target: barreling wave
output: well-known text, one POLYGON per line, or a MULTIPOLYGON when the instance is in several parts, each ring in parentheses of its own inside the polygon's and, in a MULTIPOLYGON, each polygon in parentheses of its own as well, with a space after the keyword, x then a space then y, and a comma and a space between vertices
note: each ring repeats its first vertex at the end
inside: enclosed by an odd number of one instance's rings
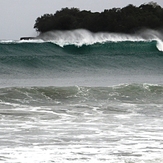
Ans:
POLYGON ((60 66, 61 65, 70 63, 71 64, 77 64, 81 65, 81 63, 91 66, 93 64, 99 65, 101 64, 105 66, 104 63, 108 64, 114 61, 116 65, 117 63, 118 55, 122 60, 124 59, 131 60, 129 59, 135 57, 138 59, 148 59, 145 57, 160 57, 162 60, 162 52, 158 52, 157 46, 160 50, 162 47, 162 42, 158 42, 154 41, 148 42, 141 41, 135 42, 128 41, 118 42, 114 42, 98 43, 90 45, 84 45, 80 47, 73 45, 67 45, 63 47, 63 48, 51 42, 43 42, 41 43, 31 42, 21 42, 17 43, 17 42, 0 43, 1 53, 0 51, 1 64, 15 64, 27 66, 38 66, 50 64, 54 66, 56 65, 60 66), (129 58, 125 58, 126 55, 129 58), (123 56, 123 58, 119 56, 123 56))
POLYGON ((155 40, 157 42, 157 46, 158 50, 162 51, 163 49, 163 44, 161 40, 163 39, 163 36, 161 32, 159 32, 152 30, 148 30, 140 31, 139 33, 131 35, 132 34, 121 34, 109 33, 105 32, 93 33, 87 30, 81 29, 77 29, 79 30, 63 31, 52 31, 41 34, 36 38, 46 41, 50 41, 62 47, 66 45, 75 45, 79 46, 86 45, 90 45, 98 43, 114 42, 133 41, 131 42, 149 41, 147 42, 155 40))
POLYGON ((117 49, 119 50, 123 50, 123 48, 126 48, 126 51, 130 51, 132 47, 134 50, 138 50, 139 49, 144 51, 148 51, 152 49, 157 51, 162 49, 163 43, 161 40, 143 41, 137 40, 136 42, 128 40, 124 41, 120 41, 116 42, 115 41, 107 42, 96 42, 92 44, 82 44, 82 46, 77 46, 77 44, 73 43, 65 43, 63 47, 61 46, 60 45, 60 44, 53 41, 32 40, 26 41, 2 41, 0 42, 1 52, 0 54, 6 53, 11 54, 15 49, 15 53, 16 53, 24 51, 30 51, 43 52, 46 50, 47 53, 51 51, 62 49, 65 50, 73 49, 78 51, 88 49, 92 50, 96 49, 98 52, 98 49, 110 51, 115 52, 113 51, 117 49))
POLYGON ((100 68, 109 69, 107 70, 116 69, 120 69, 129 68, 134 70, 141 67, 143 71, 143 69, 155 69, 160 70, 162 66, 163 54, 160 50, 162 49, 163 43, 155 41, 156 40, 150 41, 131 41, 96 43, 88 45, 83 45, 79 47, 73 44, 68 44, 63 47, 61 47, 53 42, 48 41, 44 41, 30 40, 32 41, 1 42, 0 47, 1 51, 0 52, 0 74, 8 73, 10 74, 14 73, 13 68, 17 69, 18 73, 23 71, 23 67, 25 71, 34 69, 40 72, 43 70, 51 71, 55 70, 55 72, 64 71, 75 72, 78 73, 79 68, 86 68, 91 71, 100 68))
POLYGON ((63 79, 65 85, 90 85, 95 82, 95 85, 104 85, 99 83, 102 81, 106 81, 105 86, 110 82, 111 84, 116 81, 116 83, 122 83, 139 81, 152 83, 151 79, 156 83, 161 83, 162 81, 161 77, 163 73, 162 71, 163 67, 163 56, 162 49, 163 44, 160 36, 151 36, 147 38, 143 35, 141 39, 135 36, 106 34, 102 33, 94 34, 84 30, 84 32, 92 36, 87 36, 78 30, 79 37, 75 35, 78 39, 76 44, 74 41, 74 32, 71 31, 70 34, 61 33, 55 32, 60 38, 51 40, 48 36, 47 40, 43 37, 35 40, 7 41, 0 41, 0 78, 3 79, 48 79, 55 79, 55 81, 59 80, 59 86, 63 79), (148 75, 147 81, 143 74, 148 75), (70 42, 68 42, 63 38, 67 38, 70 42), (122 78, 127 80, 121 81, 122 78), (83 40, 87 40, 85 44, 83 40))

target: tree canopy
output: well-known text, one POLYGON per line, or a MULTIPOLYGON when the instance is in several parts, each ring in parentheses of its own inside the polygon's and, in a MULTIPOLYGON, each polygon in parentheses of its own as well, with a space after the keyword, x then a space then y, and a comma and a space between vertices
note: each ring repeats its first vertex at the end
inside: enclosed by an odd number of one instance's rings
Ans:
POLYGON ((157 29, 163 27, 163 8, 158 5, 157 3, 151 2, 147 4, 143 4, 138 7, 134 6, 131 4, 123 8, 117 8, 107 9, 100 13, 98 12, 94 12, 83 10, 81 11, 77 8, 64 8, 54 14, 45 14, 42 16, 37 18, 35 22, 34 29, 35 27, 36 31, 41 32, 41 33, 53 30, 67 30, 78 29, 80 28, 89 30, 93 32, 115 32, 132 33, 143 28, 157 29))

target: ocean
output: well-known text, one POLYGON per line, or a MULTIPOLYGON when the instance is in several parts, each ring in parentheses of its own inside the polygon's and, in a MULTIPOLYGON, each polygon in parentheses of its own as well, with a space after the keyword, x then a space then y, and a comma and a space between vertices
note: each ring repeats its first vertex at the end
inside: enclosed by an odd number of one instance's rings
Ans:
POLYGON ((54 31, 39 35, 35 40, 1 40, 0 43, 0 162, 5 163, 78 163, 86 162, 89 163, 95 162, 100 163, 104 162, 111 163, 163 163, 163 48, 162 35, 160 32, 148 30, 133 35, 106 33, 93 33, 80 29, 82 30, 64 31, 54 31))

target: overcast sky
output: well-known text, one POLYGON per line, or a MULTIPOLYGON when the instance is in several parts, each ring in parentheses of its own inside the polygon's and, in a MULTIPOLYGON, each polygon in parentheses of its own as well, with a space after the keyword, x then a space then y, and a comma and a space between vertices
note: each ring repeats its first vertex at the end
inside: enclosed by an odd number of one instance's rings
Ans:
MULTIPOLYGON (((34 29, 33 27, 37 18, 46 13, 53 13, 53 14, 58 10, 65 7, 76 7, 80 9, 81 10, 85 9, 86 10, 97 11, 101 12, 105 9, 109 9, 115 7, 119 7, 121 8, 130 4, 137 6, 142 5, 140 4, 151 2, 151 0, 98 0, 0 0, 0 40, 9 40, 7 39, 17 40, 21 37, 24 36, 37 36, 37 34, 34 29)), ((163 7, 163 0, 156 0, 153 2, 155 2, 162 7, 163 7)))

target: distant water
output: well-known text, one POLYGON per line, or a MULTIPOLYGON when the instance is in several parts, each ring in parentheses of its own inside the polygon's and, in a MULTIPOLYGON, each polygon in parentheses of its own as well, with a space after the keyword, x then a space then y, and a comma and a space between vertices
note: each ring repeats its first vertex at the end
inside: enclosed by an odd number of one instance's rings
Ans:
POLYGON ((163 52, 162 34, 155 31, 146 31, 138 35, 132 35, 101 33, 94 34, 85 30, 63 31, 57 31, 51 32, 38 36, 36 40, 25 41, 4 40, 0 41, 0 162, 11 163, 30 163, 54 163, 52 162, 67 163, 95 162, 124 163, 163 163, 163 52))

